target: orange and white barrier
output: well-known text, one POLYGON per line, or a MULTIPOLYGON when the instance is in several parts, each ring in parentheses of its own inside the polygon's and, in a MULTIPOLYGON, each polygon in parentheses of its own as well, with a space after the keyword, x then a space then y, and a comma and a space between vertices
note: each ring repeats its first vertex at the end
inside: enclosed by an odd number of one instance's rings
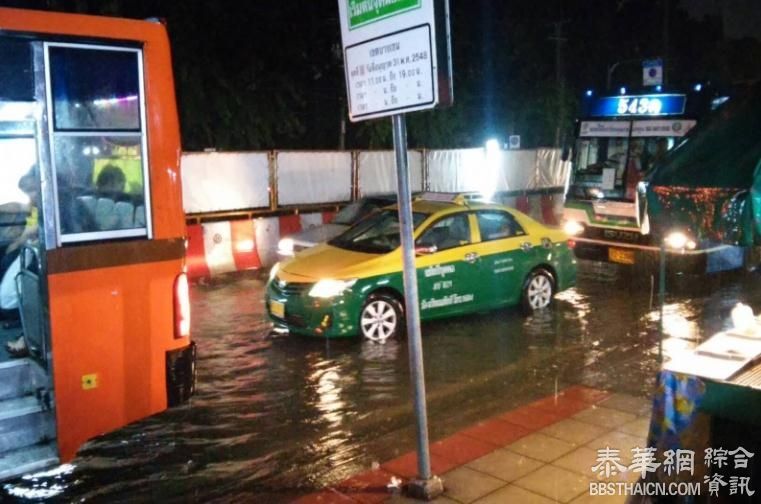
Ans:
POLYGON ((188 225, 188 248, 187 259, 188 273, 191 278, 207 277, 235 271, 241 271, 271 266, 277 259, 277 247, 280 237, 329 222, 334 216, 333 212, 314 213, 282 216, 188 225))
MULTIPOLYGON (((188 225, 189 241, 187 259, 188 273, 191 278, 207 277, 235 271, 240 271, 272 266, 277 260, 277 246, 281 237, 330 222, 334 216, 334 212, 319 212, 315 213, 296 214, 240 220, 188 225)), ((553 194, 534 194, 504 197, 501 202, 507 206, 513 207, 539 221, 551 226, 558 225, 563 207, 563 196, 560 192, 553 194)))

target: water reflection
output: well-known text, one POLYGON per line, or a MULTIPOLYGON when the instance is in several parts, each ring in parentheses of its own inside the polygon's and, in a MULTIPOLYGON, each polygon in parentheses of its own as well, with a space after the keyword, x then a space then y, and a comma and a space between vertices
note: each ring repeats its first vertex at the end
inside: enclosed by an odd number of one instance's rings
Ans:
POLYGON ((396 365, 399 361, 400 347, 406 345, 406 341, 394 340, 387 340, 384 345, 369 341, 362 341, 360 350, 361 374, 362 387, 368 397, 368 402, 382 404, 394 399, 394 395, 400 391, 399 376, 396 365))
MULTIPOLYGON (((61 500, 132 500, 172 502, 243 501, 280 502, 328 485, 414 448, 415 440, 411 402, 407 341, 392 340, 383 345, 353 339, 326 341, 273 333, 264 313, 262 280, 248 278, 193 287, 193 329, 199 349, 198 392, 189 405, 145 420, 93 441, 79 453, 72 473, 41 477, 36 483, 20 480, 11 485, 27 489, 55 487, 61 500)), ((442 437, 473 423, 575 383, 638 395, 650 393, 660 363, 657 359, 659 310, 653 303, 649 282, 633 282, 616 269, 595 266, 587 270, 583 264, 578 287, 561 293, 551 309, 526 317, 514 308, 424 324, 422 328, 430 429, 433 439, 442 437)), ((732 307, 740 299, 758 311, 761 306, 761 283, 755 275, 724 281, 670 284, 664 318, 665 348, 667 355, 725 327, 732 307)))

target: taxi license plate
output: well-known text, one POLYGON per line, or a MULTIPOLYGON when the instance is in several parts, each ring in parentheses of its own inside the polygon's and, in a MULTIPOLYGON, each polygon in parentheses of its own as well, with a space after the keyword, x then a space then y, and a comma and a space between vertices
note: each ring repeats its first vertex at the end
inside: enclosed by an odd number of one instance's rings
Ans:
POLYGON ((281 302, 273 300, 270 300, 270 311, 273 316, 283 319, 285 318, 285 304, 281 302))
POLYGON ((635 264, 635 253, 633 250, 629 250, 614 248, 609 248, 608 252, 609 260, 616 263, 631 265, 635 264))

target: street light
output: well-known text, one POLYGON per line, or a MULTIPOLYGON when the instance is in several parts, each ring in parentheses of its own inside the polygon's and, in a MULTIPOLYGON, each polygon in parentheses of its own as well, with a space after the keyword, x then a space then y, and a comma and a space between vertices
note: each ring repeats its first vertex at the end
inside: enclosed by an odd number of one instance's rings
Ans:
POLYGON ((501 161, 501 153, 500 142, 495 138, 490 138, 485 143, 485 173, 481 174, 479 189, 484 199, 490 200, 496 190, 498 174, 501 161))

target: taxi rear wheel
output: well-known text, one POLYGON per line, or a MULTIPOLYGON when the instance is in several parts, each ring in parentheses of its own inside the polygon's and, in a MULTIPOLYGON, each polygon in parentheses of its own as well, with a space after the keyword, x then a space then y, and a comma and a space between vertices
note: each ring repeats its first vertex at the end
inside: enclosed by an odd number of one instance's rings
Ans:
POLYGON ((360 313, 360 330, 363 337, 374 342, 382 343, 391 338, 399 337, 402 333, 404 323, 402 306, 398 300, 388 294, 382 293, 371 294, 367 299, 360 313))
POLYGON ((555 286, 554 279, 551 273, 545 269, 539 268, 531 272, 526 279, 523 285, 521 303, 522 307, 527 314, 546 308, 551 304, 555 292, 555 286))

